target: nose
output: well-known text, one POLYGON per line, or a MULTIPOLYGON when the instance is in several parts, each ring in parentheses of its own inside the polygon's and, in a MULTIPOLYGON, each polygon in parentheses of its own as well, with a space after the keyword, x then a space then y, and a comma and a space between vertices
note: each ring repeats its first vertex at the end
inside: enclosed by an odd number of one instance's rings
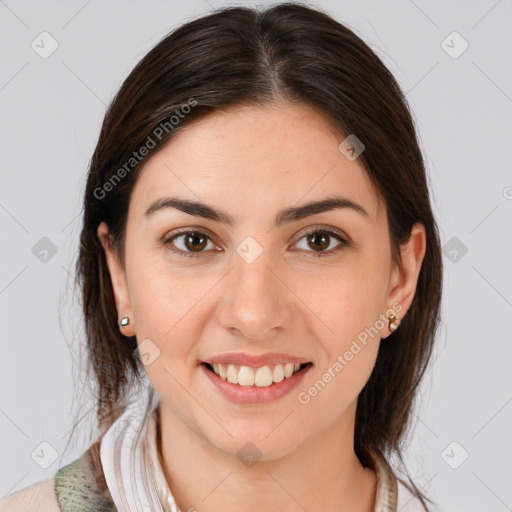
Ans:
POLYGON ((261 341, 276 334, 290 327, 292 318, 293 296, 285 277, 276 265, 272 265, 272 258, 263 252, 255 261, 249 263, 236 254, 233 259, 233 267, 224 280, 222 295, 216 310, 217 320, 223 328, 241 338, 249 340, 261 341))

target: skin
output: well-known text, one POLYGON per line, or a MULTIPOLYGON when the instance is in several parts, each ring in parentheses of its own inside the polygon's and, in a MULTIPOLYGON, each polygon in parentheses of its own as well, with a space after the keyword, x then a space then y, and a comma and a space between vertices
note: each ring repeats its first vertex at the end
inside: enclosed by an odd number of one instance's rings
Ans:
POLYGON ((413 299, 425 250, 425 230, 421 224, 414 225, 409 242, 401 247, 402 266, 392 266, 386 211, 358 158, 352 162, 337 149, 343 138, 320 114, 306 106, 281 102, 267 107, 238 106, 210 114, 180 131, 165 147, 146 161, 132 195, 128 214, 125 269, 107 242, 108 227, 102 222, 97 233, 106 252, 119 318, 129 316, 131 325, 121 328, 127 336, 137 335, 138 344, 149 338, 161 353, 145 370, 160 397, 162 467, 177 504, 183 512, 193 507, 201 512, 247 510, 371 512, 375 503, 376 474, 361 465, 353 449, 357 397, 372 373, 381 340, 390 335, 387 320, 356 356, 305 406, 296 399, 299 392, 309 389, 361 333, 398 304, 403 319, 413 299), (274 403, 262 405, 237 405, 225 399, 206 377, 198 363, 223 352, 265 353, 282 352, 306 358, 314 364, 298 388, 274 403), (277 227, 271 227, 279 210, 332 196, 333 190, 366 208, 369 218, 347 208, 321 213, 277 227), (201 201, 229 213, 236 220, 233 227, 168 208, 148 218, 143 214, 154 200, 170 196, 201 201), (180 228, 200 229, 210 237, 199 254, 184 236, 174 239, 174 247, 197 257, 176 255, 162 242, 180 228), (316 227, 340 229, 355 245, 346 248, 333 236, 325 249, 304 235, 316 227), (248 236, 252 236, 264 251, 250 264, 238 255, 235 248, 248 236), (250 468, 241 463, 236 453, 249 441, 261 451, 261 459, 250 468), (322 250, 332 254, 315 257, 322 250))

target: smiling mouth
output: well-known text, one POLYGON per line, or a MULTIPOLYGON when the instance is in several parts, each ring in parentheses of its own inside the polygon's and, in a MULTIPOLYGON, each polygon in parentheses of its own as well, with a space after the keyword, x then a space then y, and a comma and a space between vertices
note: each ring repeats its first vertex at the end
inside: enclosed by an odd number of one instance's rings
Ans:
POLYGON ((213 364, 202 362, 201 364, 224 381, 241 386, 250 387, 270 387, 275 384, 279 383, 297 373, 312 365, 311 362, 303 364, 295 363, 291 363, 271 365, 267 365, 257 368, 228 364, 213 364))

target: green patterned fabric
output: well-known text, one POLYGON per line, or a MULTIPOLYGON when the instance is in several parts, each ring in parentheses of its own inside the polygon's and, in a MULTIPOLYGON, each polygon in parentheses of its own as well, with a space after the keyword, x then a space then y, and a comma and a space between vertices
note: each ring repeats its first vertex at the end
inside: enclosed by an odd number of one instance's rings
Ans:
POLYGON ((100 457, 100 438, 89 449, 84 452, 80 458, 59 469, 55 475, 57 495, 62 512, 117 512, 103 474, 100 457))

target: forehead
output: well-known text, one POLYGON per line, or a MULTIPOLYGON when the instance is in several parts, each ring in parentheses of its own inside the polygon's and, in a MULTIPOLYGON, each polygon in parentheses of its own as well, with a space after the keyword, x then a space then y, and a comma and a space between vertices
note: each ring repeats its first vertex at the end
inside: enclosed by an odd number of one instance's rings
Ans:
POLYGON ((166 195, 177 195, 227 208, 232 205, 236 216, 236 204, 245 211, 260 211, 262 207, 274 209, 272 205, 294 204, 339 194, 364 206, 372 218, 377 218, 382 205, 367 172, 358 160, 349 160, 338 148, 345 137, 319 112, 304 104, 281 103, 266 106, 237 106, 211 113, 185 126, 161 149, 147 160, 143 167, 132 196, 133 207, 140 212, 151 202, 166 195))

